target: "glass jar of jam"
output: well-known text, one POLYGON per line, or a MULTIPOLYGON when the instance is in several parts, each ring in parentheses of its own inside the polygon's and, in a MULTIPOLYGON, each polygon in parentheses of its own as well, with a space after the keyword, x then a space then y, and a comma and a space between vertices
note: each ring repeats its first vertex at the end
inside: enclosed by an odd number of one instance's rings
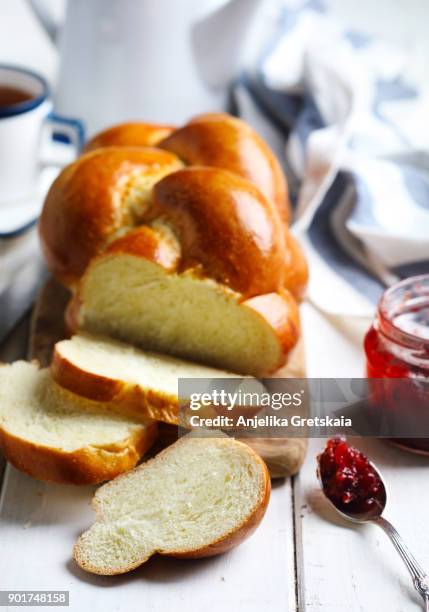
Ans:
POLYGON ((401 410, 412 409, 413 418, 422 419, 422 431, 428 431, 427 437, 405 438, 396 437, 393 441, 415 452, 429 454, 429 430, 427 425, 429 416, 429 274, 406 279, 387 289, 380 300, 373 325, 367 333, 364 342, 367 376, 371 379, 402 379, 404 384, 399 381, 381 382, 377 386, 373 380, 373 388, 377 387, 376 394, 383 408, 393 409, 394 399, 398 407, 398 397, 402 395, 401 410))

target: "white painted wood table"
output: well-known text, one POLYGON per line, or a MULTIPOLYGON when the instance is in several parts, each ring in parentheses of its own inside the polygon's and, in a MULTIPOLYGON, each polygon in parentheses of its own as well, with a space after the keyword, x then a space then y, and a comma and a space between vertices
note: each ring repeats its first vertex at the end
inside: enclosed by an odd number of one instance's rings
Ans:
MULTIPOLYGON (((89 505, 93 489, 42 484, 10 468, 6 468, 0 507, 0 589, 70 590, 70 609, 74 611, 108 612, 113 610, 162 612, 171 609, 188 611, 257 612, 268 609, 272 612, 312 611, 323 612, 378 612, 383 609, 393 612, 421 611, 421 603, 413 591, 407 574, 386 536, 375 527, 353 527, 336 518, 321 495, 315 476, 315 457, 324 441, 312 440, 307 458, 299 477, 274 484, 270 505, 262 525, 252 537, 238 548, 220 557, 206 560, 190 561, 156 558, 129 575, 113 578, 95 577, 80 571, 71 560, 71 550, 76 537, 91 523, 93 516, 89 505)), ((427 523, 429 460, 406 454, 380 441, 360 440, 359 444, 381 466, 390 485, 391 510, 388 514, 423 564, 429 568, 429 544, 427 523)), ((305 341, 309 376, 360 376, 364 365, 360 345, 362 328, 353 334, 334 326, 309 306, 304 306, 305 341)), ((24 325, 19 336, 2 349, 1 359, 15 359, 24 348, 27 330, 24 325)))

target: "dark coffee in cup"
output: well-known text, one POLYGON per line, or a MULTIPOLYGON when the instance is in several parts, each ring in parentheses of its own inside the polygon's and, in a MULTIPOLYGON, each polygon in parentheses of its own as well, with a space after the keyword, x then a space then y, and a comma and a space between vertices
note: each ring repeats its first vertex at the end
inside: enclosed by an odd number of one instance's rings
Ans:
MULTIPOLYGON (((41 147, 50 142, 54 133, 62 134, 72 141, 78 154, 83 144, 83 125, 77 120, 52 114, 52 103, 49 97, 49 88, 45 79, 34 71, 18 66, 4 65, 0 64, 0 206, 7 205, 13 206, 17 201, 33 203, 39 198, 45 184, 41 182, 41 170, 40 155, 41 147)), ((28 210, 36 210, 29 207, 28 210)))
POLYGON ((20 88, 15 87, 8 85, 4 85, 0 84, 0 107, 5 107, 10 106, 31 100, 34 97, 33 94, 20 88))

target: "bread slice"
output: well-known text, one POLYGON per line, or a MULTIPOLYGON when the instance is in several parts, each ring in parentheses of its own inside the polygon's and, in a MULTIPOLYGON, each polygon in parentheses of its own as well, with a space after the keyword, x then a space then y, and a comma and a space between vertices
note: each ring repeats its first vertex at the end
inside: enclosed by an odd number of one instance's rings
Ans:
POLYGON ((121 413, 138 418, 150 418, 172 424, 179 424, 179 408, 178 383, 180 378, 236 378, 235 374, 180 360, 169 356, 146 352, 121 342, 105 337, 82 333, 69 340, 60 341, 55 345, 51 368, 53 379, 61 386, 81 396, 98 401, 109 402, 121 413))
POLYGON ((295 298, 286 290, 257 296, 244 300, 240 294, 221 284, 192 272, 178 273, 167 268, 164 262, 158 260, 161 249, 155 251, 151 243, 149 253, 145 251, 143 238, 147 230, 142 228, 112 244, 106 253, 95 259, 89 266, 81 281, 79 289, 69 307, 67 321, 73 331, 82 330, 97 334, 107 335, 130 343, 150 351, 164 353, 244 375, 262 376, 276 370, 284 364, 290 351, 296 343, 299 336, 299 313, 295 298))
POLYGON ((0 448, 6 457, 15 467, 40 480, 68 484, 88 484, 102 482, 132 468, 153 443, 156 437, 156 424, 148 419, 147 423, 115 414, 105 405, 80 398, 56 385, 52 380, 48 369, 39 369, 37 364, 19 361, 13 364, 0 366, 0 448))
POLYGON ((260 457, 246 445, 227 437, 194 437, 191 433, 166 449, 150 461, 98 489, 93 502, 97 522, 81 536, 74 549, 74 558, 84 570, 103 575, 121 574, 139 566, 156 553, 173 557, 196 558, 219 554, 235 546, 251 534, 261 521, 269 500, 270 482, 266 466, 260 457))

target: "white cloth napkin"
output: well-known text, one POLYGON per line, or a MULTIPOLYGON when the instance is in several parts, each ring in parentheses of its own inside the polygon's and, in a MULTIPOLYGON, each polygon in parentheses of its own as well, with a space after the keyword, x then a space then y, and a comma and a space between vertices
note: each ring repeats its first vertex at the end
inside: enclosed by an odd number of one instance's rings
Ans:
POLYGON ((429 131, 428 127, 429 86, 407 79, 411 58, 391 45, 354 31, 344 31, 325 10, 321 2, 310 0, 285 6, 276 21, 276 30, 255 70, 243 76, 234 89, 234 98, 239 114, 250 121, 274 146, 284 160, 296 213, 293 231, 303 242, 310 260, 311 278, 309 289, 309 299, 327 314, 370 316, 383 287, 402 277, 429 271, 429 131))

